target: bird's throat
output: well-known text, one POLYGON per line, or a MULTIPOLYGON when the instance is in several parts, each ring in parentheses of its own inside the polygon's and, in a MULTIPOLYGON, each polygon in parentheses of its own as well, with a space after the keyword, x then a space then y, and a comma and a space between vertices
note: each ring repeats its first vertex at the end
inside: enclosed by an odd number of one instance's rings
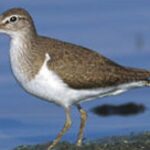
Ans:
POLYGON ((28 37, 24 37, 26 36, 19 34, 17 35, 12 37, 11 41, 10 50, 10 57, 12 69, 15 76, 20 82, 22 81, 26 81, 31 79, 32 77, 32 60, 33 62, 31 55, 32 55, 31 50, 31 44, 32 40, 30 39, 29 41, 28 37))

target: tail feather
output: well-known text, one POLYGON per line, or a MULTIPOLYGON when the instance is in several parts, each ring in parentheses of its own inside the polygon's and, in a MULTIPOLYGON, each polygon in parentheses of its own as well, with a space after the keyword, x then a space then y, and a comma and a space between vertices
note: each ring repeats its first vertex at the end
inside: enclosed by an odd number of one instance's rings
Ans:
POLYGON ((128 79, 132 81, 132 80, 135 81, 145 81, 146 86, 150 86, 150 71, 142 69, 130 68, 125 68, 128 70, 126 70, 128 75, 128 79))

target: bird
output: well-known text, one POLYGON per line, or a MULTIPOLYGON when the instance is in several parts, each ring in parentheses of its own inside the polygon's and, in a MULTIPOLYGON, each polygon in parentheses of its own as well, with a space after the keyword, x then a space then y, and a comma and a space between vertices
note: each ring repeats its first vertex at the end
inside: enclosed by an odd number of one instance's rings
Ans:
POLYGON ((33 95, 47 101, 58 105, 64 108, 66 118, 64 126, 53 141, 48 147, 47 150, 53 149, 60 141, 64 134, 68 131, 72 124, 71 111, 72 106, 76 106, 80 113, 80 117, 81 121, 76 144, 78 146, 82 146, 84 134, 83 134, 87 119, 88 116, 86 111, 82 108, 81 103, 103 97, 117 95, 129 90, 130 89, 139 87, 150 86, 150 71, 143 69, 129 67, 119 64, 96 51, 79 45, 49 37, 39 35, 37 31, 31 15, 25 8, 11 8, 0 14, 0 33, 10 36, 10 62, 13 74, 18 82, 24 89, 24 90, 33 95))

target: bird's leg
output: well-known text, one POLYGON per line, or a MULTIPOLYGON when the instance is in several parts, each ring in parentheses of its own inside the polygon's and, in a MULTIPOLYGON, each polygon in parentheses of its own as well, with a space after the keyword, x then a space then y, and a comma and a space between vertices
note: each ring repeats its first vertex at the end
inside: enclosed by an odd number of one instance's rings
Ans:
POLYGON ((62 137, 68 130, 71 126, 72 121, 71 120, 70 112, 70 108, 66 108, 65 110, 66 114, 66 121, 63 128, 62 129, 59 133, 56 138, 48 148, 47 150, 51 150, 52 149, 58 144, 62 137))
POLYGON ((82 142, 83 138, 83 131, 85 127, 87 118, 87 114, 85 110, 82 109, 80 105, 77 105, 78 110, 80 111, 80 115, 81 119, 80 127, 78 135, 77 143, 76 144, 77 146, 81 146, 83 141, 82 142))

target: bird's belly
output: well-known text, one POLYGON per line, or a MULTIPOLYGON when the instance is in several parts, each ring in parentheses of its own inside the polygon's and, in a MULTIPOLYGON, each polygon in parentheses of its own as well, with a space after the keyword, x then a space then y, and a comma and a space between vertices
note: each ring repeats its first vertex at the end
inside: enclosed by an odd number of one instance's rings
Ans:
POLYGON ((69 99, 73 99, 73 95, 71 93, 72 90, 52 71, 51 71, 46 67, 45 67, 40 70, 40 71, 35 77, 35 78, 28 82, 24 84, 23 85, 26 90, 30 93, 43 99, 48 101, 53 102, 60 105, 69 105, 69 99))
MULTIPOLYGON (((96 97, 102 97, 108 95, 110 95, 110 92, 113 92, 115 95, 115 91, 117 90, 112 90, 115 88, 104 88, 92 89, 86 90, 88 89, 83 89, 79 90, 70 88, 67 84, 63 82, 63 80, 53 72, 46 70, 48 71, 47 74, 41 71, 32 81, 28 82, 23 85, 26 90, 30 93, 41 98, 50 102, 53 102, 60 105, 68 107, 70 105, 84 101, 93 99, 96 97)), ((117 92, 116 94, 123 92, 123 90, 117 92)))

